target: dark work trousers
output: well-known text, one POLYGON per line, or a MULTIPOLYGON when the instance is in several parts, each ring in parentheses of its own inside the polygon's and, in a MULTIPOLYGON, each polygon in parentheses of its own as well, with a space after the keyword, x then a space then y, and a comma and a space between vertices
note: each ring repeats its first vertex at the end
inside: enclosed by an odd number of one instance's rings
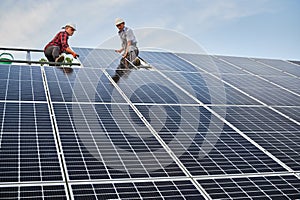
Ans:
POLYGON ((138 57, 139 53, 139 52, 138 48, 136 48, 128 52, 127 57, 126 55, 126 59, 122 58, 120 61, 119 67, 118 68, 122 69, 126 68, 124 69, 129 68, 133 68, 133 67, 130 63, 129 64, 127 60, 130 60, 128 61, 133 62, 136 57, 138 57))
POLYGON ((60 52, 60 48, 57 46, 50 46, 46 48, 44 52, 45 56, 47 57, 48 61, 53 62, 55 62, 55 60, 58 56, 59 58, 60 52))

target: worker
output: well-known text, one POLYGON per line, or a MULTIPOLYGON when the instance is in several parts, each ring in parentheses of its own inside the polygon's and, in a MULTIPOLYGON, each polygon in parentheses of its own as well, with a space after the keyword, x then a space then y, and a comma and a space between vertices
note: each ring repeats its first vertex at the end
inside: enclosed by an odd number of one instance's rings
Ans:
POLYGON ((139 51, 137 45, 137 41, 132 29, 129 28, 125 26, 125 24, 124 20, 120 18, 116 18, 115 23, 115 24, 119 31, 118 32, 119 35, 121 40, 121 49, 115 50, 118 54, 119 53, 125 52, 122 54, 122 58, 120 62, 121 67, 119 68, 126 68, 132 67, 130 63, 127 62, 129 61, 135 65, 140 65, 140 62, 138 58, 139 51))
POLYGON ((64 55, 61 53, 65 53, 72 54, 73 57, 76 58, 78 57, 78 54, 73 51, 69 46, 68 44, 68 40, 69 36, 72 36, 76 30, 76 25, 71 23, 67 23, 62 29, 65 29, 56 34, 56 36, 46 45, 44 49, 44 53, 48 60, 48 61, 53 62, 63 62, 64 60, 64 55))

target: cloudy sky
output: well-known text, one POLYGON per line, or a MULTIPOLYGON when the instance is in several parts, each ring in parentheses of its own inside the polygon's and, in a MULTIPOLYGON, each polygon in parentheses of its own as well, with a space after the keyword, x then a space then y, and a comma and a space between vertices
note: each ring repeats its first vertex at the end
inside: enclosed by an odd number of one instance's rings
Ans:
MULTIPOLYGON (((126 21, 126 25, 136 30, 146 28, 156 28, 170 30, 183 34, 201 46, 207 53, 217 55, 225 55, 300 60, 300 0, 150 0, 85 0, 74 0, 70 1, 58 0, 1 0, 0 9, 0 47, 11 47, 34 48, 42 49, 53 37, 60 28, 68 22, 76 23, 78 30, 69 40, 69 44, 74 47, 87 47, 96 48, 108 39, 116 35, 117 30, 114 24, 115 17, 121 17, 126 21)), ((173 46, 182 46, 181 42, 173 42, 173 46)), ((108 48, 120 48, 113 45, 108 48)), ((169 40, 167 35, 164 41, 169 40)), ((146 36, 150 38, 151 34, 146 36)))

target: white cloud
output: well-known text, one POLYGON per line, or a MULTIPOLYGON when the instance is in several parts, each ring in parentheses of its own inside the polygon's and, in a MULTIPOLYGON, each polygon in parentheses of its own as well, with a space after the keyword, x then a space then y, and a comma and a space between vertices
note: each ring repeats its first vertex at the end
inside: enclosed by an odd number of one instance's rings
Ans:
MULTIPOLYGON (((142 0, 129 0, 87 1, 75 0, 71 1, 53 0, 49 1, 43 0, 28 0, 24 1, 16 0, 1 0, 0 13, 0 21, 1 25, 0 34, 1 38, 0 42, 0 46, 5 47, 16 47, 43 48, 54 36, 61 26, 68 22, 72 22, 77 24, 78 30, 69 41, 71 46, 84 47, 97 47, 104 41, 117 33, 117 29, 114 25, 114 18, 121 17, 126 20, 127 25, 134 29, 152 27, 178 31, 192 37, 199 42, 204 39, 207 44, 223 42, 217 41, 218 33, 227 33, 230 37, 232 32, 239 29, 245 19, 252 21, 252 25, 256 24, 256 20, 265 15, 270 17, 270 12, 276 19, 275 12, 285 16, 288 9, 295 10, 294 8, 290 8, 291 4, 273 0, 198 0, 154 0, 150 1, 142 0), (229 27, 234 30, 228 30, 229 27)), ((229 41, 233 38, 223 37, 229 41)), ((228 48, 225 43, 224 47, 228 48)))
POLYGON ((169 28, 174 28, 178 31, 184 31, 188 29, 192 29, 196 31, 205 30, 216 27, 225 23, 229 23, 232 21, 239 20, 246 17, 257 15, 263 13, 272 11, 270 0, 252 0, 251 2, 243 0, 235 1, 237 0, 213 0, 215 1, 207 0, 193 0, 191 1, 182 1, 176 2, 176 6, 175 6, 169 2, 165 4, 160 4, 161 10, 167 10, 166 18, 164 15, 161 19, 163 21, 167 24, 169 28), (167 17, 170 16, 171 18, 167 17))
POLYGON ((89 33, 94 35, 97 29, 107 23, 111 24, 111 27, 114 28, 113 25, 114 18, 111 18, 115 10, 117 10, 131 0, 123 1, 112 0, 108 1, 87 1, 85 2, 77 0, 71 2, 67 1, 54 0, 50 1, 39 1, 35 0, 25 1, 8 1, 4 0, 0 9, 1 15, 0 21, 1 25, 0 34, 2 38, 0 42, 0 46, 10 46, 14 47, 21 46, 42 48, 56 33, 65 23, 72 22, 77 24, 79 31, 73 37, 77 37, 76 35, 84 37, 83 35, 89 33))

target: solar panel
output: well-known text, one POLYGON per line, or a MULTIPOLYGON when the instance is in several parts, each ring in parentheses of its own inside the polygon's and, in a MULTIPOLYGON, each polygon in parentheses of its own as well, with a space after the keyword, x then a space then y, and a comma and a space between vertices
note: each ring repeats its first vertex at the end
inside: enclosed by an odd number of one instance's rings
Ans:
POLYGON ((138 182, 128 182, 106 183, 100 183, 81 185, 72 185, 73 190, 74 198, 79 199, 93 199, 97 197, 99 199, 172 199, 194 199, 200 200, 205 199, 202 195, 194 186, 190 181, 186 180, 177 180, 173 181, 160 181, 138 182))
POLYGON ((60 200, 67 199, 67 197, 65 189, 63 185, 35 185, 31 186, 14 186, 0 187, 0 199, 4 200, 21 199, 49 199, 60 200))
POLYGON ((237 66, 248 72, 261 75, 278 75, 278 76, 283 74, 282 71, 276 68, 266 65, 259 63, 252 59, 240 57, 226 57, 218 56, 218 58, 235 66, 237 66))
POLYGON ((55 113, 59 112, 59 116, 64 120, 57 119, 58 128, 60 132, 62 144, 66 160, 66 165, 70 168, 69 173, 70 179, 81 179, 81 175, 86 179, 99 179, 141 177, 154 177, 185 176, 179 167, 174 164, 165 169, 164 166, 169 162, 174 163, 172 159, 141 121, 135 116, 134 120, 142 126, 138 131, 135 124, 128 119, 130 115, 134 115, 134 110, 128 111, 128 105, 118 105, 117 112, 113 114, 112 105, 102 104, 95 105, 83 104, 69 105, 55 104, 54 109, 55 113), (85 120, 75 125, 78 120, 83 118, 85 120), (151 149, 159 149, 152 153, 151 149), (87 132, 88 128, 91 131, 87 132), (97 125, 99 122, 101 126, 97 125))
POLYGON ((300 76, 299 65, 300 64, 299 61, 290 62, 281 60, 267 59, 254 59, 259 62, 267 65, 267 66, 275 68, 280 70, 284 73, 287 73, 291 75, 298 76, 298 77, 300 76))
POLYGON ((16 183, 30 181, 62 181, 62 176, 58 153, 56 148, 55 137, 52 130, 51 122, 47 103, 22 103, 0 102, 0 107, 1 135, 0 140, 1 144, 0 161, 0 179, 2 183, 8 182, 8 183, 12 182, 16 183))
POLYGON ((299 148, 299 79, 296 64, 279 60, 217 56, 178 53, 141 51, 140 56, 153 68, 124 70, 118 82, 114 78, 121 57, 112 50, 102 49, 75 48, 80 55, 81 67, 75 67, 68 71, 60 67, 11 65, 0 65, 0 76, 0 199, 32 198, 53 199, 223 199, 279 198, 294 199, 300 198, 299 175, 300 171, 299 148))
POLYGON ((0 86, 1 91, 0 94, 0 100, 31 101, 46 101, 45 90, 44 92, 43 81, 40 68, 34 67, 26 66, 2 65, 1 68, 2 72, 0 76, 1 81, 0 86))
POLYGON ((272 176, 250 177, 222 178, 218 179, 214 179, 198 180, 199 182, 205 189, 213 199, 298 199, 300 192, 300 184, 299 180, 294 176, 288 176, 272 176))

